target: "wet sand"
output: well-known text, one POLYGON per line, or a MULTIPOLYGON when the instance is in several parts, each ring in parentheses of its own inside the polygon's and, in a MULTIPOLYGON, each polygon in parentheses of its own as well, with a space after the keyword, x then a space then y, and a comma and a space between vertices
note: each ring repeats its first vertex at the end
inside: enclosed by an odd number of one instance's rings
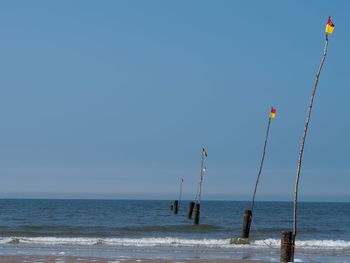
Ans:
POLYGON ((91 262, 100 263, 264 263, 263 261, 243 260, 225 260, 221 259, 215 260, 216 259, 204 260, 177 260, 149 259, 106 259, 96 258, 74 257, 70 257, 36 256, 0 256, 0 262, 7 263, 47 263, 45 262, 52 263, 93 263, 91 262))

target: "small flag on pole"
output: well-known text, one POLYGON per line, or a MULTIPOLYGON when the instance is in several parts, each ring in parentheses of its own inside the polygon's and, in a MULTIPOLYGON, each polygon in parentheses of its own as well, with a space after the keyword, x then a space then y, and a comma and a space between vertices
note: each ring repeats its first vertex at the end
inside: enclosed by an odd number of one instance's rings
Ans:
POLYGON ((271 110, 270 114, 270 118, 272 118, 272 119, 276 117, 276 108, 272 107, 271 110))
POLYGON ((328 20, 326 27, 326 30, 325 30, 327 34, 332 34, 335 26, 333 22, 331 20, 329 15, 328 20))
POLYGON ((207 157, 207 153, 204 147, 202 147, 202 155, 206 157, 207 157))

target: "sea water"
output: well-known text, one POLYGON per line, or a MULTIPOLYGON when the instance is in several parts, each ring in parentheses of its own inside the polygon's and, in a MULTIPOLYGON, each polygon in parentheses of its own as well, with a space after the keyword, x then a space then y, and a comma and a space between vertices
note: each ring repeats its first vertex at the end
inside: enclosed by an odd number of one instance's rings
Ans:
MULTIPOLYGON (((4 199, 0 201, 0 255, 55 255, 115 258, 182 259, 259 259, 269 262, 279 262, 280 250, 280 230, 292 230, 293 206, 292 202, 257 202, 253 214, 249 244, 230 244, 230 240, 240 236, 244 211, 249 208, 249 202, 224 201, 201 201, 200 225, 193 225, 193 221, 186 218, 189 201, 180 201, 179 214, 175 215, 170 211, 170 201, 120 200, 66 200, 4 199)), ((303 202, 299 204, 298 231, 295 256, 296 262, 326 262, 341 263, 350 262, 350 203, 321 203, 303 202)))

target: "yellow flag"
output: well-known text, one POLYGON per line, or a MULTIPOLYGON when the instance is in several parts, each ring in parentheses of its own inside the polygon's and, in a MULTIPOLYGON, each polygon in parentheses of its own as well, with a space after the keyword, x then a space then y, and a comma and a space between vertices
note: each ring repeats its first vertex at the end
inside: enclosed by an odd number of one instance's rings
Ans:
POLYGON ((270 118, 272 119, 276 117, 276 108, 272 107, 271 110, 270 114, 270 118))
POLYGON ((332 34, 335 26, 333 22, 331 21, 330 17, 328 17, 328 21, 326 26, 326 30, 325 30, 327 34, 332 34))

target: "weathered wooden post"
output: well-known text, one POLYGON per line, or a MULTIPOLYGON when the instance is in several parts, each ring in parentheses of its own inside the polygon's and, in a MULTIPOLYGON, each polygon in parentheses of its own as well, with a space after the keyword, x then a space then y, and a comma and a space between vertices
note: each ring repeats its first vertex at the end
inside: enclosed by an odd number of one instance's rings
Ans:
POLYGON ((289 262, 294 262, 294 254, 293 237, 293 233, 290 231, 282 231, 281 234, 281 249, 280 262, 284 262, 282 263, 289 262))
POLYGON ((192 219, 193 209, 194 211, 195 202, 190 202, 189 204, 187 216, 188 219, 192 219))
POLYGON ((199 224, 200 214, 200 204, 198 203, 197 202, 194 206, 194 224, 197 225, 199 224))
POLYGON ((250 210, 246 210, 244 215, 243 222, 243 226, 242 231, 241 238, 249 238, 250 227, 251 223, 252 211, 250 210))
POLYGON ((173 210, 174 214, 178 214, 178 204, 179 204, 178 200, 174 200, 173 203, 173 210))

